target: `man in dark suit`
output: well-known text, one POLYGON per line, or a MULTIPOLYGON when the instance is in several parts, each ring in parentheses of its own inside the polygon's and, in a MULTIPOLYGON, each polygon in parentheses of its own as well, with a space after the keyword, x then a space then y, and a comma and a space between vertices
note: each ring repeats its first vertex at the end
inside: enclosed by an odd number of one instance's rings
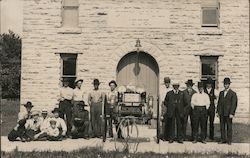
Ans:
POLYGON ((192 140, 193 138, 193 127, 192 114, 191 99, 194 93, 195 95, 196 91, 192 88, 194 84, 192 79, 189 79, 186 83, 187 88, 183 91, 184 97, 184 122, 183 126, 184 130, 183 132, 184 136, 184 140, 187 139, 186 134, 186 130, 188 119, 189 116, 190 118, 191 132, 192 140))
POLYGON ((184 111, 184 105, 183 92, 179 90, 179 82, 175 81, 177 82, 173 82, 173 90, 169 91, 166 96, 165 99, 164 103, 167 109, 166 116, 167 116, 167 120, 169 123, 169 129, 165 128, 165 133, 168 129, 170 132, 170 134, 169 143, 173 143, 175 136, 175 124, 177 127, 177 139, 178 143, 183 143, 183 129, 184 111))
POLYGON ((221 139, 222 140, 218 143, 228 143, 230 146, 232 142, 232 120, 235 114, 235 113, 237 106, 237 96, 235 92, 229 88, 231 83, 230 78, 225 78, 224 81, 224 90, 220 92, 219 97, 217 109, 217 113, 219 118, 220 118, 221 139), (227 127, 227 132, 226 130, 227 127))
MULTIPOLYGON (((206 83, 206 89, 205 87, 204 92, 208 94, 210 101, 210 105, 208 109, 208 113, 209 129, 209 136, 210 140, 214 140, 214 126, 215 110, 215 103, 217 98, 218 100, 218 91, 214 88, 213 83, 213 79, 210 77, 208 77, 206 83)), ((207 127, 206 126, 206 131, 207 131, 207 127)), ((206 133, 206 138, 207 136, 207 132, 206 133)))

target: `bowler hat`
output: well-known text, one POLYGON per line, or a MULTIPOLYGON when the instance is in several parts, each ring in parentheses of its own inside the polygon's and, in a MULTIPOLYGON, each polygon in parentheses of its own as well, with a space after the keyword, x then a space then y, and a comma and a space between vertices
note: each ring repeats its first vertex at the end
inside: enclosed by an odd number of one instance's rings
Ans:
POLYGON ((83 82, 83 79, 79 78, 76 78, 75 83, 76 84, 78 82, 83 82))
POLYGON ((194 84, 192 79, 187 79, 189 80, 185 82, 185 84, 193 86, 194 84))
POLYGON ((207 84, 212 84, 213 83, 213 79, 210 77, 208 77, 206 83, 207 84))
POLYGON ((164 77, 164 83, 170 83, 170 81, 171 81, 169 77, 164 77))
POLYGON ((98 79, 94 79, 93 82, 94 85, 99 85, 100 83, 98 79))
POLYGON ((116 88, 117 86, 117 84, 115 80, 111 80, 109 83, 109 87, 112 83, 115 84, 116 88))
POLYGON ((34 106, 32 104, 29 100, 25 105, 24 103, 24 107, 27 107, 25 108, 29 107, 30 107, 30 108, 34 106))
POLYGON ((84 101, 81 101, 77 104, 83 106, 87 106, 84 101))
POLYGON ((204 87, 203 82, 198 82, 198 88, 204 87))
POLYGON ((230 84, 231 83, 230 78, 226 77, 225 79, 224 77, 224 84, 230 84))
POLYGON ((55 109, 51 112, 54 113, 60 113, 60 109, 58 108, 53 108, 55 109))

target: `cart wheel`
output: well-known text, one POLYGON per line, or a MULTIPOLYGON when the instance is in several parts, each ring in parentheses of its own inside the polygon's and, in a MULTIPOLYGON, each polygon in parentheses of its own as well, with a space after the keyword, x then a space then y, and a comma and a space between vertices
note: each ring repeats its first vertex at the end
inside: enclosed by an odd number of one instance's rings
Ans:
POLYGON ((156 119, 157 123, 157 129, 156 127, 157 132, 156 130, 157 133, 157 138, 156 143, 159 144, 160 140, 160 118, 159 105, 159 96, 157 99, 157 121, 156 119))
POLYGON ((122 119, 118 127, 117 132, 117 134, 120 129, 122 138, 118 138, 118 135, 115 136, 115 149, 120 152, 128 152, 133 153, 137 151, 139 143, 138 137, 139 131, 138 133, 138 128, 136 124, 134 119, 129 118, 126 118, 122 119))
POLYGON ((103 142, 107 141, 106 140, 107 126, 107 121, 106 108, 104 104, 104 113, 102 117, 105 117, 102 119, 103 123, 102 121, 103 125, 103 136, 102 139, 103 137, 103 142))

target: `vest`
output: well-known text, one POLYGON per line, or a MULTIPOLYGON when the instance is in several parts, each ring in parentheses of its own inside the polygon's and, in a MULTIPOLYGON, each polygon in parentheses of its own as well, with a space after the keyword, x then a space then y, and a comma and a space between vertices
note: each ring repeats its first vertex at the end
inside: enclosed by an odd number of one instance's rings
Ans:
POLYGON ((214 88, 212 88, 209 94, 207 90, 205 87, 204 92, 207 93, 210 99, 210 106, 215 106, 214 99, 215 101, 216 97, 214 93, 214 88))

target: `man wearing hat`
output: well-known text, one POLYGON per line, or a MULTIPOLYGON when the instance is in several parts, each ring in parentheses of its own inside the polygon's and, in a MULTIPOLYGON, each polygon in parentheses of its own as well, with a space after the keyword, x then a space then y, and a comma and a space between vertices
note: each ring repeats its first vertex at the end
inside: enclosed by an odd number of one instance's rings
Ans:
POLYGON ((80 102, 83 102, 84 98, 84 93, 81 87, 82 87, 83 79, 77 78, 75 81, 75 89, 73 91, 73 112, 75 107, 77 109, 79 108, 77 107, 80 102))
POLYGON ((25 141, 23 137, 25 132, 25 126, 26 120, 31 118, 31 110, 33 107, 32 103, 29 100, 25 105, 24 103, 25 110, 24 112, 20 112, 18 115, 17 125, 14 128, 8 135, 8 139, 11 141, 14 141, 18 139, 16 138, 19 138, 24 141, 25 141))
POLYGON ((56 126, 59 130, 60 132, 59 136, 61 137, 65 137, 66 136, 67 128, 66 124, 64 120, 65 119, 63 119, 59 117, 60 113, 61 112, 59 108, 54 108, 53 112, 52 110, 53 116, 54 117, 50 118, 56 121, 56 126))
POLYGON ((71 102, 73 98, 73 89, 69 87, 69 80, 67 78, 63 78, 63 86, 60 90, 60 100, 59 105, 60 113, 60 117, 65 120, 67 127, 67 135, 69 138, 71 134, 72 122, 71 124, 72 118, 72 108, 73 106, 71 102))
POLYGON ((187 138, 186 133, 186 129, 188 120, 188 116, 190 118, 191 132, 192 140, 193 138, 193 125, 192 114, 191 99, 194 93, 195 95, 196 91, 192 88, 194 84, 192 79, 188 79, 187 83, 186 81, 185 83, 187 87, 183 92, 184 96, 184 122, 183 126, 184 130, 184 140, 188 139, 187 138))
POLYGON ((237 95, 232 89, 231 91, 230 85, 231 83, 230 78, 226 77, 225 79, 224 77, 224 87, 225 89, 220 92, 219 97, 217 109, 217 113, 220 119, 221 138, 220 144, 221 143, 228 143, 230 146, 232 142, 232 120, 235 114, 235 113, 237 106, 238 98, 237 100, 237 95), (227 131, 226 129, 227 127, 227 131))
POLYGON ((46 131, 46 130, 49 126, 49 119, 51 118, 49 118, 47 109, 42 109, 41 118, 42 121, 41 124, 40 130, 42 131, 46 131))
MULTIPOLYGON (((110 91, 107 92, 106 97, 105 110, 105 114, 109 116, 107 119, 107 129, 103 129, 107 131, 105 132, 108 133, 110 137, 113 137, 113 131, 112 126, 114 117, 113 119, 113 114, 116 110, 117 111, 118 94, 117 89, 116 91, 117 84, 115 80, 113 80, 109 82, 110 91)), ((121 132, 119 129, 118 133, 118 137, 121 137, 121 132)), ((118 130, 118 124, 117 122, 116 127, 118 130)))
POLYGON ((199 92, 194 94, 193 95, 191 101, 191 105, 193 109, 192 118, 193 116, 193 134, 194 138, 193 139, 193 143, 197 143, 198 138, 199 126, 201 130, 201 142, 205 144, 206 144, 205 138, 206 134, 207 118, 207 109, 209 108, 210 102, 209 97, 204 91, 204 87, 202 82, 198 82, 198 88, 199 92))
POLYGON ((28 141, 34 140, 34 136, 39 133, 40 133, 40 129, 42 121, 40 117, 39 116, 40 112, 39 114, 39 111, 33 111, 31 114, 31 119, 28 119, 25 124, 25 136, 24 136, 27 142, 28 141))
POLYGON ((100 83, 98 79, 94 79, 93 82, 94 89, 90 92, 88 98, 88 102, 90 106, 90 118, 91 124, 92 136, 95 137, 99 137, 99 139, 102 135, 102 121, 103 121, 102 117, 104 110, 104 108, 105 94, 99 90, 99 87, 100 83))
POLYGON ((183 143, 183 129, 184 111, 184 97, 183 92, 179 90, 179 83, 180 82, 176 81, 174 82, 173 83, 173 90, 167 93, 164 103, 167 109, 166 115, 167 117, 167 121, 168 121, 170 126, 165 128, 165 133, 168 129, 170 132, 170 134, 169 143, 173 143, 175 136, 175 125, 177 128, 177 139, 178 143, 183 143))
MULTIPOLYGON (((218 97, 218 91, 214 88, 213 83, 213 79, 210 77, 208 77, 206 82, 206 86, 204 90, 205 93, 207 93, 210 99, 210 105, 208 109, 208 113, 209 129, 209 136, 210 140, 214 140, 214 124, 215 112, 215 108, 216 100, 218 97)), ((206 135, 207 137, 207 133, 206 131, 206 135)), ((207 129, 206 130, 207 132, 207 129)))
POLYGON ((161 113, 163 117, 162 122, 162 134, 163 140, 168 140, 169 138, 169 132, 170 134, 169 130, 165 131, 165 127, 167 129, 169 129, 169 123, 167 122, 167 118, 165 114, 166 114, 166 108, 164 104, 164 101, 166 96, 168 92, 172 90, 171 86, 170 88, 170 83, 171 81, 169 77, 164 77, 164 83, 165 87, 164 89, 161 93, 161 102, 162 100, 161 109, 161 113))
POLYGON ((73 138, 88 138, 89 134, 89 112, 83 108, 87 105, 82 101, 80 101, 75 107, 73 111, 72 119, 73 119, 72 137, 73 138))

